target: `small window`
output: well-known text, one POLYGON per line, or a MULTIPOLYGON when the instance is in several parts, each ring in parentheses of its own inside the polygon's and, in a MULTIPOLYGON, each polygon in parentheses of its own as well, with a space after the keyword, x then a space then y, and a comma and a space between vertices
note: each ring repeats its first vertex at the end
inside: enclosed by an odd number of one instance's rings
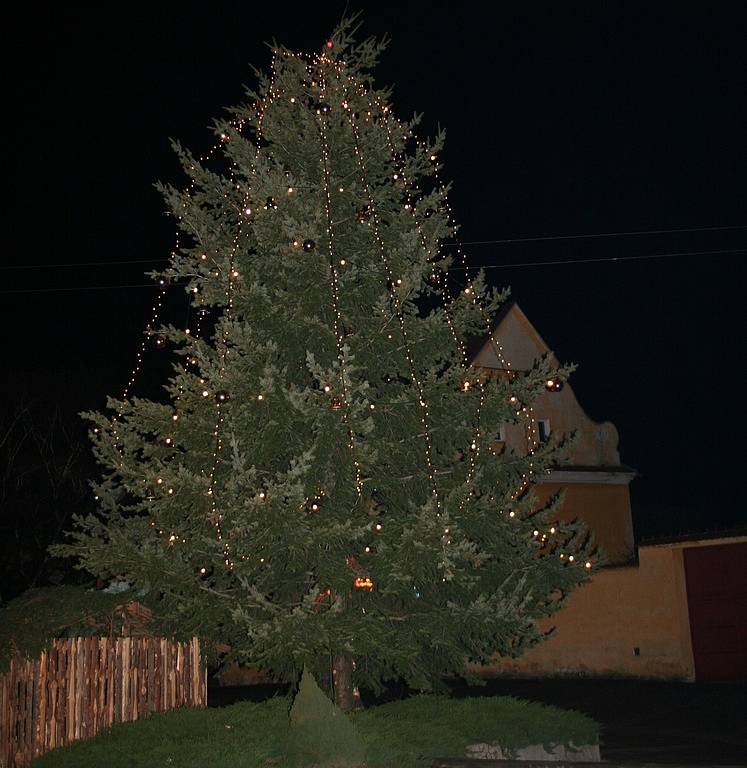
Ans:
POLYGON ((539 442, 543 443, 548 441, 550 436, 550 423, 549 419, 538 419, 537 422, 537 433, 539 442))
POLYGON ((499 425, 498 429, 494 438, 494 442, 505 442, 505 425, 499 425))

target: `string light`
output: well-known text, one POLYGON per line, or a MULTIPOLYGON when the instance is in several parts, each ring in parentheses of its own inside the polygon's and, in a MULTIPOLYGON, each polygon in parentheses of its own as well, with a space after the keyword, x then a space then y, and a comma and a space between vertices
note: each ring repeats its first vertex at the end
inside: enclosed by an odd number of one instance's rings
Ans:
MULTIPOLYGON (((340 367, 340 381, 342 398, 332 398, 330 407, 334 410, 342 410, 342 420, 348 434, 348 446, 351 452, 355 476, 355 484, 358 495, 362 495, 363 485, 360 465, 355 455, 355 447, 349 422, 347 405, 349 401, 347 386, 346 358, 342 328, 342 318, 340 308, 340 284, 334 260, 334 229, 332 219, 332 213, 329 148, 325 116, 329 111, 328 105, 324 104, 317 109, 319 130, 321 143, 322 162, 323 198, 325 213, 325 224, 327 237, 328 259, 331 289, 331 301, 333 329, 336 341, 337 357, 340 367)), ((322 77, 320 81, 321 98, 325 98, 326 88, 326 78, 322 77)))
MULTIPOLYGON (((394 306, 404 345, 405 354, 411 378, 418 394, 421 407, 421 422, 424 428, 423 432, 427 471, 436 505, 437 517, 441 516, 442 504, 436 483, 435 470, 432 457, 432 440, 429 422, 429 411, 423 388, 416 372, 403 312, 402 301, 395 291, 390 289, 390 293, 394 306)), ((377 243, 380 256, 389 285, 401 285, 401 278, 395 281, 380 230, 380 223, 367 173, 361 145, 360 134, 349 104, 344 110, 349 124, 352 128, 354 141, 353 146, 359 172, 359 179, 367 200, 367 210, 370 214, 372 234, 377 243)), ((395 173, 395 179, 399 177, 395 173)), ((391 333, 387 337, 391 339, 391 333)))

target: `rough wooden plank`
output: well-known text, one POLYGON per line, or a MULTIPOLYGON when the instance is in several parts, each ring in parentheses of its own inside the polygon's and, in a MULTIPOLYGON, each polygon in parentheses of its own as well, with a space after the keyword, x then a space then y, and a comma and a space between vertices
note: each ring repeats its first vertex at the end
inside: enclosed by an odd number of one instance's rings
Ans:
POLYGON ((56 747, 57 733, 57 703, 59 683, 58 680, 58 648, 53 641, 50 653, 49 685, 48 736, 46 745, 48 749, 56 747))

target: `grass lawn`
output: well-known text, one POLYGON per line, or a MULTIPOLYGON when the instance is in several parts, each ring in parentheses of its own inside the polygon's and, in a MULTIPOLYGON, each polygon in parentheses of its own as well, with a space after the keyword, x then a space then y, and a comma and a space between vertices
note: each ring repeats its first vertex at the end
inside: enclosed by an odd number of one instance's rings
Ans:
MULTIPOLYGON (((434 757, 456 757, 465 755, 465 747, 470 743, 498 741, 504 747, 514 748, 536 743, 598 744, 598 724, 579 713, 507 697, 454 699, 442 696, 422 696, 373 707, 352 716, 366 747, 367 765, 371 768, 425 768, 434 757)), ((34 768, 163 768, 169 766, 181 768, 264 768, 284 766, 283 751, 287 729, 288 698, 276 698, 262 703, 242 702, 226 708, 202 710, 178 710, 131 723, 119 724, 94 739, 49 752, 33 763, 34 768)))

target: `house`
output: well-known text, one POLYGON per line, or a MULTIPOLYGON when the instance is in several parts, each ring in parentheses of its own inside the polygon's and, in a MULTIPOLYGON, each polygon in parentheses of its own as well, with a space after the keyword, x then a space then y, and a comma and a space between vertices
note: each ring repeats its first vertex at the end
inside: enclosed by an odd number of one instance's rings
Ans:
MULTIPOLYGON (((542 623, 553 635, 518 659, 496 658, 494 663, 479 670, 486 675, 558 676, 563 675, 618 676, 691 680, 747 680, 747 535, 660 540, 635 547, 629 487, 636 473, 620 461, 617 429, 609 422, 597 423, 587 416, 567 382, 559 391, 546 391, 534 402, 529 431, 524 425, 506 425, 495 440, 521 452, 531 447, 532 441, 576 432, 577 437, 565 463, 546 476, 535 489, 541 502, 563 489, 565 498, 558 519, 583 519, 607 556, 605 564, 589 582, 572 593, 564 610, 542 623)), ((479 345, 472 363, 490 376, 507 375, 507 370, 527 370, 550 349, 517 304, 505 307, 490 337, 479 345)))

